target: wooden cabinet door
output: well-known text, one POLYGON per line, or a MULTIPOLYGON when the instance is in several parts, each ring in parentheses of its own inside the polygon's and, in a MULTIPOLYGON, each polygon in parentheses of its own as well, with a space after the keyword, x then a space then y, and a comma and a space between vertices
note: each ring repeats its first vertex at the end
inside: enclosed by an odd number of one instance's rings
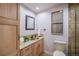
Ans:
POLYGON ((36 44, 36 48, 35 46, 36 50, 36 55, 38 56, 40 53, 40 43, 38 41, 36 44))
POLYGON ((40 55, 43 51, 43 41, 41 40, 37 41, 39 42, 34 43, 33 48, 33 55, 36 56, 40 55))
POLYGON ((18 29, 18 4, 10 4, 6 3, 8 4, 0 4, 0 55, 8 55, 6 56, 11 55, 17 55, 18 46, 17 41, 18 37, 17 39, 18 32, 19 34, 18 29))
POLYGON ((41 39, 40 42, 40 50, 39 55, 43 53, 43 39, 41 39))
POLYGON ((37 56, 37 48, 36 50, 37 45, 36 42, 32 44, 32 54, 33 56, 37 56))
POLYGON ((32 51, 31 46, 30 46, 23 48, 21 51, 21 56, 32 56, 32 51))

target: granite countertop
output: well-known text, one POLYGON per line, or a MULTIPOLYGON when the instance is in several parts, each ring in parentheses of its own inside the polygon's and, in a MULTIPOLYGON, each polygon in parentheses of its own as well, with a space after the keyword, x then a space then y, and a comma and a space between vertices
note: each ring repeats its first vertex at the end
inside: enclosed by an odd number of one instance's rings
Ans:
POLYGON ((34 43, 35 42, 36 42, 42 39, 44 37, 39 37, 39 39, 31 40, 28 41, 24 43, 25 42, 20 43, 20 49, 22 49, 34 43))

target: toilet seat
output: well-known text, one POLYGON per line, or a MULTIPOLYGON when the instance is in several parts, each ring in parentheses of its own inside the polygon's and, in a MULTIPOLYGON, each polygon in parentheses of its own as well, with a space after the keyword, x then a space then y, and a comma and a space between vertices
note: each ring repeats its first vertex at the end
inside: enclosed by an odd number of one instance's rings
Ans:
POLYGON ((65 56, 65 54, 61 51, 56 50, 55 52, 54 50, 53 56, 65 56))

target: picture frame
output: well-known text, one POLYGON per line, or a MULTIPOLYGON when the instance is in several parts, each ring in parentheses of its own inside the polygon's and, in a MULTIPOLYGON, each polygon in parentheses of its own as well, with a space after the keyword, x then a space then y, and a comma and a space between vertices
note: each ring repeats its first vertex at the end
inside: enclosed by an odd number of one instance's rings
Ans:
POLYGON ((35 18, 31 16, 26 15, 25 22, 25 30, 34 30, 35 28, 35 18))

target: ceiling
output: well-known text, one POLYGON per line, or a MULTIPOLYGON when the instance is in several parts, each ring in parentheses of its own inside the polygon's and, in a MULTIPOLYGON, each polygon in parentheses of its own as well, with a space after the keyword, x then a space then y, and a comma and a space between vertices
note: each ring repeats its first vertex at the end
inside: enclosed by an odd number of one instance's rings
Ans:
POLYGON ((47 10, 52 8, 53 7, 60 5, 62 3, 23 3, 24 6, 35 13, 39 13, 47 10), (36 7, 39 7, 39 10, 36 9, 36 7))

